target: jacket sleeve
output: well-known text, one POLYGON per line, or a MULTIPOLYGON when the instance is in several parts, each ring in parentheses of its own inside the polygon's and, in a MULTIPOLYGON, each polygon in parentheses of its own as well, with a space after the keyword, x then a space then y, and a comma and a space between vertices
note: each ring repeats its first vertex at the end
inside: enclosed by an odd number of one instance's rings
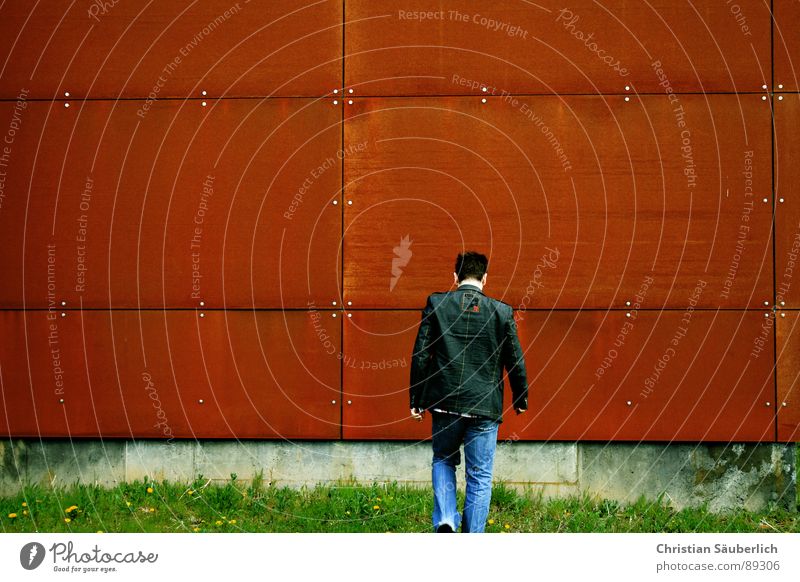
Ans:
POLYGON ((509 308, 510 313, 504 325, 505 334, 502 352, 503 366, 507 371, 513 398, 512 407, 517 408, 528 409, 528 388, 525 364, 523 354, 517 332, 517 327, 512 308, 509 308))
POLYGON ((418 408, 423 385, 427 379, 428 368, 433 354, 432 337, 431 339, 432 328, 433 308, 430 295, 422 312, 421 321, 413 349, 410 370, 410 408, 418 408))

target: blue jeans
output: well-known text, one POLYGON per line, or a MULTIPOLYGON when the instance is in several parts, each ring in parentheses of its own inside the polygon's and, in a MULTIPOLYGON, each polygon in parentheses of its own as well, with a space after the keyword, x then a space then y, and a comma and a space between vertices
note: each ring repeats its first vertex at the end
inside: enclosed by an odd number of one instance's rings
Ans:
POLYGON ((449 524, 455 533, 462 524, 462 532, 484 533, 491 498, 493 465, 499 422, 486 418, 472 418, 431 411, 433 448, 432 475, 434 494, 434 508, 432 518, 434 532, 443 523, 449 524), (464 445, 466 486, 466 494, 463 515, 458 512, 456 498, 456 477, 455 468, 461 461, 460 448, 462 441, 464 445))

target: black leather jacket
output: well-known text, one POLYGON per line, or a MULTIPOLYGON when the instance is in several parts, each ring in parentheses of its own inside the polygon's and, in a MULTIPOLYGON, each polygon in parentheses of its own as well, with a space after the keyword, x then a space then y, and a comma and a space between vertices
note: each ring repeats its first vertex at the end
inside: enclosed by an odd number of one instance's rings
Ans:
POLYGON ((410 407, 421 409, 440 408, 453 412, 464 412, 489 417, 502 423, 503 401, 503 371, 507 369, 513 397, 512 407, 527 409, 528 390, 525 365, 511 306, 483 294, 477 286, 463 283, 456 290, 432 294, 428 297, 413 350, 410 374, 410 407))

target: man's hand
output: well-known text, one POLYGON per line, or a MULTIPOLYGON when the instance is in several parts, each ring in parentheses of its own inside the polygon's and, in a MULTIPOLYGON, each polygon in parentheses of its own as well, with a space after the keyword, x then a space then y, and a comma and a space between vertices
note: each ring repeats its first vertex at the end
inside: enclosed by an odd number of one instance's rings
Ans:
POLYGON ((527 409, 525 408, 515 408, 516 414, 518 415, 523 413, 526 412, 527 409))
POLYGON ((421 421, 423 420, 423 416, 425 412, 425 410, 423 409, 411 408, 411 415, 414 420, 421 421))

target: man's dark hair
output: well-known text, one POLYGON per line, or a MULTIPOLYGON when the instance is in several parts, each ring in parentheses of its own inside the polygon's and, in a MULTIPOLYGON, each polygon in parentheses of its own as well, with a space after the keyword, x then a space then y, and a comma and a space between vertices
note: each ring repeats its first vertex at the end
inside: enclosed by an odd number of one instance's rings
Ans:
POLYGON ((458 254, 455 265, 455 272, 460 282, 467 278, 472 278, 480 280, 487 271, 488 264, 488 260, 485 255, 472 251, 458 254))

